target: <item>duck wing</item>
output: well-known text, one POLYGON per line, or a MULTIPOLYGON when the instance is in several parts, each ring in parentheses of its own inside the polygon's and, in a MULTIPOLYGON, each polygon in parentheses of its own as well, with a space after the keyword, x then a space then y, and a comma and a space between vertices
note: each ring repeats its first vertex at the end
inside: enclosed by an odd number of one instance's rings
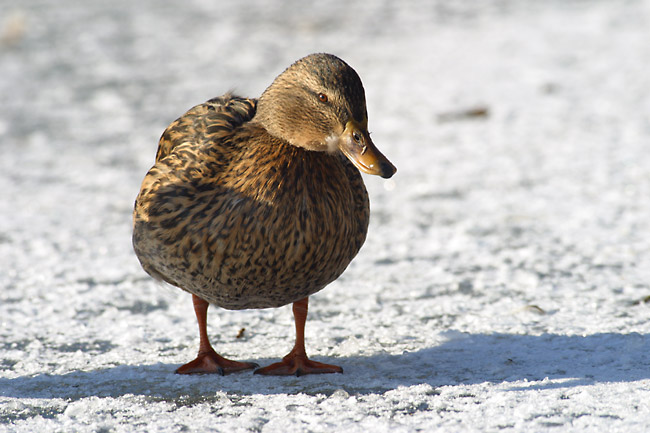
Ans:
POLYGON ((192 108, 182 116, 169 125, 160 138, 156 158, 157 162, 169 155, 175 147, 183 143, 192 142, 201 142, 208 140, 215 142, 220 142, 231 134, 233 130, 254 117, 256 110, 257 99, 238 97, 230 94, 226 94, 209 100, 192 108))

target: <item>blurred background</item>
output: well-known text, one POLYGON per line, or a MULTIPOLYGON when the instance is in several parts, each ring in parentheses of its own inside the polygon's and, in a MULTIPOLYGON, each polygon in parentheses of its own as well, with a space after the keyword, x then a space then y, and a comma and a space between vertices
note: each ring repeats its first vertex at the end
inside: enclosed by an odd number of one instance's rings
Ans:
MULTIPOLYGON (((353 1, 160 1, 0 0, 0 350, 0 369, 9 397, 49 398, 55 415, 66 409, 58 397, 85 401, 98 389, 124 403, 115 392, 114 366, 133 365, 123 376, 158 377, 156 384, 136 379, 120 382, 126 394, 153 387, 163 400, 195 391, 167 374, 193 354, 198 341, 189 296, 176 289, 160 289, 141 269, 131 249, 131 210, 142 179, 153 163, 159 136, 168 124, 194 105, 231 90, 244 96, 257 96, 292 62, 312 52, 330 52, 346 60, 359 74, 365 86, 373 141, 399 169, 390 181, 364 176, 371 198, 371 226, 365 247, 342 277, 313 298, 307 332, 311 352, 343 360, 348 376, 328 378, 377 398, 372 409, 392 407, 382 393, 404 384, 459 387, 491 382, 595 377, 597 381, 647 379, 648 305, 650 294, 650 1, 638 0, 612 1, 353 1), (63 393, 45 378, 36 385, 20 378, 45 373, 70 385, 63 393), (108 373, 65 382, 68 372, 102 370, 108 373), (619 343, 629 333, 639 333, 632 343, 619 343), (599 346, 598 359, 583 356, 599 346), (532 355, 542 353, 550 357, 542 364, 532 355)), ((216 344, 235 358, 265 362, 283 354, 293 327, 289 309, 237 313, 213 310, 210 321, 216 344), (245 326, 247 339, 233 337, 245 326)), ((461 400, 432 393, 423 397, 431 408, 442 399, 469 425, 496 428, 498 414, 519 419, 506 409, 518 405, 517 394, 472 408, 488 416, 471 416, 461 400)), ((228 377, 225 388, 255 394, 247 380, 228 377)), ((534 403, 520 415, 524 426, 538 421, 531 413, 545 406, 534 403)), ((568 425, 593 409, 578 409, 557 422, 568 425)), ((311 392, 306 385, 280 385, 285 393, 311 392)), ((469 390, 479 399, 495 390, 469 390)), ((433 414, 414 408, 425 420, 433 414)), ((266 394, 259 402, 275 401, 266 394)))
MULTIPOLYGON (((28 1, 3 3, 0 26, 0 142, 3 185, 2 222, 4 277, 22 268, 57 274, 42 263, 62 253, 117 255, 130 263, 130 209, 142 177, 152 163, 158 137, 167 124, 195 104, 232 90, 246 96, 257 96, 288 64, 313 51, 336 53, 357 69, 366 87, 371 131, 377 144, 397 165, 400 175, 389 181, 367 178, 375 206, 375 220, 391 234, 369 238, 378 244, 376 253, 395 259, 415 250, 428 257, 442 254, 440 244, 459 234, 496 233, 495 241, 551 228, 554 238, 595 227, 605 231, 578 237, 578 242, 598 242, 593 236, 625 236, 633 244, 643 237, 648 187, 649 78, 642 72, 650 58, 647 2, 520 1, 458 2, 433 1, 379 2, 332 1, 327 3, 283 2, 188 1, 184 3, 152 1, 28 1), (537 217, 553 207, 549 222, 537 217), (13 254, 17 250, 29 252, 30 259, 13 254), (485 224, 484 214, 498 219, 485 224)), ((584 247, 605 255, 607 251, 590 244, 584 247)))

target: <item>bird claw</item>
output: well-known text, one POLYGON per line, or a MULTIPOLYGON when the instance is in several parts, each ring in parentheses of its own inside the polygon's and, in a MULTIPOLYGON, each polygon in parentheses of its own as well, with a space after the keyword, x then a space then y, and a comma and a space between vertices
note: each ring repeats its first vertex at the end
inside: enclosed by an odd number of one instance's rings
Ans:
POLYGON ((296 356, 291 358, 285 357, 282 361, 270 365, 266 367, 255 370, 254 374, 271 375, 292 375, 299 376, 311 374, 343 373, 343 369, 338 366, 313 361, 304 356, 296 356))
POLYGON ((210 351, 205 353, 199 353, 196 359, 179 367, 175 372, 178 374, 218 374, 224 376, 224 375, 241 371, 258 368, 260 366, 255 363, 240 362, 227 359, 219 355, 215 351, 210 351))

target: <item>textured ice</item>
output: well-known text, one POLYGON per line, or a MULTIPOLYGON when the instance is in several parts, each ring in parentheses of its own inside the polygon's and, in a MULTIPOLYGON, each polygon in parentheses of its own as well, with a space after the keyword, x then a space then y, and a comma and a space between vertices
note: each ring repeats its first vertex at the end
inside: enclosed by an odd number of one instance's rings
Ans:
MULTIPOLYGON (((648 432, 650 421, 650 2, 515 1, 323 2, 317 4, 194 0, 186 2, 137 1, 85 2, 77 0, 4 2, 0 0, 0 150, 0 431, 76 431, 80 432, 187 431, 267 432, 566 431, 648 432), (290 62, 315 51, 333 52, 348 61, 364 79, 373 142, 399 167, 393 180, 365 177, 371 197, 371 227, 365 247, 343 276, 311 300, 306 333, 307 349, 314 359, 342 365, 345 374, 286 378, 240 375, 188 377, 173 375, 174 368, 194 356, 199 340, 189 295, 156 283, 141 270, 130 246, 132 204, 144 174, 153 162, 157 139, 166 125, 191 106, 232 89, 247 96, 258 95, 290 62)), ((283 356, 292 345, 294 333, 290 307, 271 310, 236 312, 210 309, 209 332, 218 351, 233 358, 267 364, 283 356)))

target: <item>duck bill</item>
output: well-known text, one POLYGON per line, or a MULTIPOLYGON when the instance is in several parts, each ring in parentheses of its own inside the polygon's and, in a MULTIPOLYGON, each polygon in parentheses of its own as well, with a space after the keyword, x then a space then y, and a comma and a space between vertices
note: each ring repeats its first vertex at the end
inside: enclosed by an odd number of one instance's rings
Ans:
POLYGON ((395 174, 396 168, 375 146, 365 128, 355 121, 349 121, 339 141, 339 148, 344 155, 360 170, 371 175, 378 175, 384 178, 390 178, 395 174))

